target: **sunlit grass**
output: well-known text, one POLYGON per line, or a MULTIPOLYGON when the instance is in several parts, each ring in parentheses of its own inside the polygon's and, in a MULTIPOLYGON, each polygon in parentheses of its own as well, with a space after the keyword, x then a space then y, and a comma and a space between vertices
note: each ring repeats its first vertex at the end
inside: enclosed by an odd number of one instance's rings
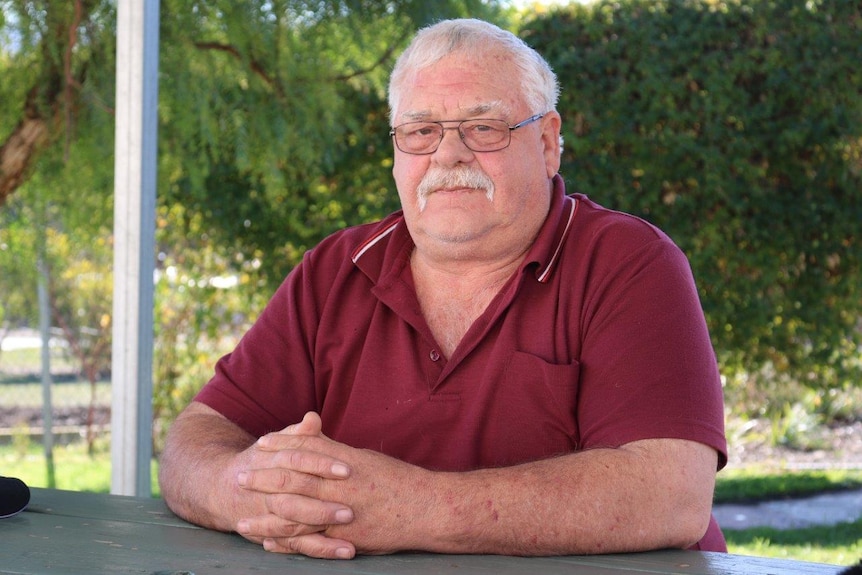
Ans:
POLYGON ((859 561, 862 556, 862 519, 852 523, 843 523, 833 526, 821 526, 802 529, 781 530, 765 527, 761 527, 742 530, 725 530, 729 551, 736 554, 790 559, 839 565, 849 565, 859 561))
POLYGON ((741 503, 803 496, 854 488, 862 488, 862 469, 839 469, 790 472, 786 471, 756 467, 720 471, 716 480, 715 503, 741 503))
MULTIPOLYGON (((111 460, 110 449, 104 441, 98 441, 93 455, 88 454, 86 444, 82 442, 66 445, 62 445, 54 447, 54 471, 55 483, 50 485, 47 461, 41 448, 37 443, 24 446, 20 444, 0 446, 0 475, 17 477, 32 487, 51 487, 65 490, 109 493, 111 486, 111 460)), ((160 496, 157 481, 157 462, 151 464, 151 478, 154 496, 160 496)))

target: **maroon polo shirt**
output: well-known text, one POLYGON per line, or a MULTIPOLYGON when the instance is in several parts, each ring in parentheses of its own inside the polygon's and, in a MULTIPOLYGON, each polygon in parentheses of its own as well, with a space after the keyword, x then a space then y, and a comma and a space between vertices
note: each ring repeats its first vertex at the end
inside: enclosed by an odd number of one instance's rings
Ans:
MULTIPOLYGON (((414 245, 399 211, 380 222, 339 231, 305 254, 234 351, 217 362, 215 375, 195 399, 214 408, 257 437, 299 421, 308 410, 320 412, 327 436, 353 446, 372 449, 433 470, 460 470, 509 465, 595 447, 613 447, 646 438, 685 438, 716 448, 722 466, 726 463, 722 394, 717 366, 687 258, 664 233, 640 219, 603 208, 582 195, 566 196, 562 179, 556 176, 549 216, 519 269, 466 334, 451 358, 444 358, 421 313, 408 261, 414 245)), ((720 531, 712 524, 705 549, 719 550, 720 531)))

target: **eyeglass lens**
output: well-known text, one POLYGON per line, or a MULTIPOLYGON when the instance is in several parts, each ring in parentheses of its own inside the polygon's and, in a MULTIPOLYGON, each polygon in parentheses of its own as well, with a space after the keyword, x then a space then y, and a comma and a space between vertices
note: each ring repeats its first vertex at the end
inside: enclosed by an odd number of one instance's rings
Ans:
MULTIPOLYGON (((459 122, 457 128, 464 143, 472 151, 494 151, 502 149, 509 145, 511 136, 510 126, 505 121, 490 119, 474 119, 459 122)), ((456 129, 455 127, 445 128, 442 124, 434 122, 409 122, 396 127, 393 131, 397 147, 405 152, 415 154, 434 153, 442 140, 445 129, 456 129)))

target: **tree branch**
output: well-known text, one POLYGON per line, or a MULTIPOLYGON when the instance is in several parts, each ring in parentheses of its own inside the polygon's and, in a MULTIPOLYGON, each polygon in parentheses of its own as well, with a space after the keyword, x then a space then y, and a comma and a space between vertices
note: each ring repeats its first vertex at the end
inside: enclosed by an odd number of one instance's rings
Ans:
POLYGON ((75 78, 72 69, 72 56, 77 40, 77 29, 88 16, 91 7, 82 0, 76 0, 72 19, 67 26, 60 24, 52 28, 55 34, 44 34, 42 40, 43 72, 27 93, 22 117, 0 148, 0 208, 4 205, 9 197, 28 179, 30 170, 39 154, 59 138, 57 131, 62 124, 58 116, 61 105, 65 111, 66 139, 66 151, 70 144, 74 105, 73 88, 81 89, 81 80, 75 78), (63 53, 63 63, 57 61, 53 55, 63 53))
MULTIPOLYGON (((248 60, 250 69, 268 85, 273 88, 280 97, 284 95, 283 90, 277 80, 269 75, 263 65, 259 62, 255 60, 248 60)), ((245 60, 240 52, 235 47, 231 45, 212 42, 194 42, 195 47, 202 50, 212 50, 224 52, 229 54, 241 62, 245 60)))
POLYGON ((30 90, 27 96, 24 115, 10 135, 0 148, 0 206, 4 205, 8 197, 27 179, 30 167, 38 151, 45 145, 49 135, 48 122, 39 115, 37 103, 39 90, 38 84, 30 90))
MULTIPOLYGON (((394 52, 400 48, 412 32, 411 30, 405 30, 397 41, 392 43, 388 49, 370 66, 356 70, 350 73, 317 79, 324 82, 342 82, 368 74, 383 65, 393 57, 394 52)), ((250 59, 248 62, 251 70, 267 84, 275 90, 279 96, 284 96, 283 89, 277 79, 269 75, 264 66, 258 60, 250 59)), ((195 42, 194 46, 202 50, 212 50, 224 52, 241 61, 246 60, 237 48, 231 45, 214 42, 195 42)))
POLYGON ((413 30, 405 30, 397 41, 392 43, 388 49, 384 52, 378 60, 368 67, 357 70, 349 74, 335 76, 328 79, 328 81, 336 82, 341 81, 345 81, 367 74, 383 65, 392 57, 395 51, 401 49, 408 36, 412 34, 413 30))
POLYGON ((65 80, 64 95, 64 101, 66 128, 64 155, 64 161, 68 160, 72 140, 73 100, 73 88, 78 87, 79 84, 72 74, 72 57, 73 51, 78 39, 77 29, 83 17, 83 6, 81 0, 75 0, 74 9, 74 15, 72 21, 68 27, 68 40, 64 54, 64 76, 65 80))

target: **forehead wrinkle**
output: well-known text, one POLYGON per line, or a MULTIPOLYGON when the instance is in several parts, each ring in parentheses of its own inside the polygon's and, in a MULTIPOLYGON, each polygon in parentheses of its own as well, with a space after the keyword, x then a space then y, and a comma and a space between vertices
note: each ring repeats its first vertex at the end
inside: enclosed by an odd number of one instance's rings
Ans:
MULTIPOLYGON (((486 116, 491 113, 494 113, 505 116, 509 113, 509 107, 504 104, 501 100, 494 101, 475 104, 464 109, 464 113, 461 118, 446 120, 436 120, 439 121, 457 121, 461 119, 477 118, 486 116)), ((399 115, 401 120, 406 122, 415 121, 430 121, 435 115, 429 110, 408 110, 399 115)))

